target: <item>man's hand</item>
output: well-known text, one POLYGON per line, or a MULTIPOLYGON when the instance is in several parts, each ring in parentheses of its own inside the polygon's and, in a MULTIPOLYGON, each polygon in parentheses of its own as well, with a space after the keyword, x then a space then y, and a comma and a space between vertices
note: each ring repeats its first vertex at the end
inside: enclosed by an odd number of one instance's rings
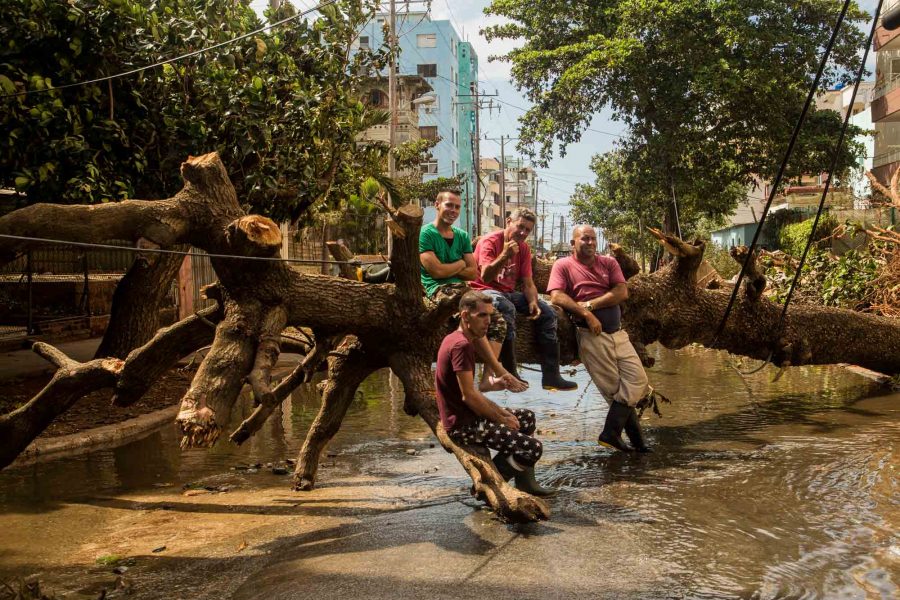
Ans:
POLYGON ((506 409, 501 409, 502 413, 500 421, 499 420, 500 424, 505 425, 511 429, 515 431, 519 431, 519 421, 517 417, 511 412, 506 409))
POLYGON ((502 253, 503 257, 507 260, 511 260, 517 254, 519 250, 518 243, 514 240, 510 240, 504 244, 504 248, 502 253))
POLYGON ((507 373, 496 379, 503 385, 503 389, 516 393, 522 392, 528 389, 529 387, 528 383, 520 380, 511 374, 507 373))
POLYGON ((541 316, 541 310, 537 299, 533 299, 528 302, 529 315, 528 319, 534 320, 541 316))
POLYGON ((585 316, 585 320, 591 333, 596 336, 600 335, 602 332, 602 325, 599 320, 592 312, 588 312, 585 316))

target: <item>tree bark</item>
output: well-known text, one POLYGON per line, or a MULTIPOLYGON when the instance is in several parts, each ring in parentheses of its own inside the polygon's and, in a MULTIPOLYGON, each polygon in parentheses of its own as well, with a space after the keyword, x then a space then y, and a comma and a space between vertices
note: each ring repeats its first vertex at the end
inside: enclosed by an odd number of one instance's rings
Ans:
MULTIPOLYGON (((94 358, 113 357, 124 358, 134 349, 144 344, 153 337, 161 325, 161 312, 169 295, 171 283, 177 274, 183 259, 181 255, 154 255, 137 257, 129 269, 116 286, 112 300, 109 323, 94 358)), ((180 246, 175 249, 188 248, 180 246)))
MULTIPOLYGON (((526 521, 548 517, 547 505, 507 486, 486 459, 485 449, 456 446, 439 428, 430 366, 464 287, 449 288, 432 300, 423 298, 419 274, 417 239, 423 210, 410 206, 389 208, 394 240, 391 262, 396 284, 368 284, 335 277, 300 273, 277 258, 281 243, 280 228, 264 217, 245 215, 217 154, 189 158, 181 167, 186 186, 172 199, 150 202, 132 201, 96 207, 63 207, 35 205, 0 218, 0 230, 90 242, 115 237, 136 240, 142 236, 164 247, 187 243, 213 254, 234 256, 211 258, 220 283, 210 290, 220 302, 217 312, 190 318, 164 331, 128 356, 120 370, 98 379, 115 387, 117 404, 133 402, 159 374, 187 348, 206 344, 215 326, 212 344, 183 400, 178 419, 185 446, 209 446, 219 437, 242 386, 249 381, 264 409, 232 435, 240 442, 257 430, 282 396, 269 383, 269 373, 279 350, 276 335, 285 326, 312 328, 317 341, 345 339, 337 353, 329 357, 329 379, 324 383, 322 408, 301 453, 295 485, 306 490, 314 485, 320 451, 336 432, 358 385, 373 370, 390 366, 407 387, 406 412, 420 415, 471 475, 477 491, 507 520, 526 521)), ((696 279, 704 247, 659 234, 660 241, 677 260, 656 274, 635 276, 630 283, 630 297, 624 307, 625 325, 639 349, 656 340, 671 348, 697 342, 785 365, 834 362, 851 362, 890 374, 900 373, 900 323, 836 309, 793 307, 782 330, 777 326, 779 307, 765 300, 750 278, 721 336, 714 333, 728 301, 728 295, 699 288, 696 279)), ((519 320, 520 359, 534 360, 528 320, 519 320)), ((574 356, 574 330, 563 318, 559 330, 564 356, 574 356)), ((0 239, 0 257, 9 257, 26 248, 29 242, 0 239)), ((60 367, 58 383, 73 381, 80 367, 60 367)), ((539 263, 535 280, 546 281, 547 266, 539 263)), ((35 417, 29 435, 40 428, 43 420, 35 417)), ((301 380, 295 373, 286 386, 301 380)), ((88 393, 93 382, 77 393, 88 393)))

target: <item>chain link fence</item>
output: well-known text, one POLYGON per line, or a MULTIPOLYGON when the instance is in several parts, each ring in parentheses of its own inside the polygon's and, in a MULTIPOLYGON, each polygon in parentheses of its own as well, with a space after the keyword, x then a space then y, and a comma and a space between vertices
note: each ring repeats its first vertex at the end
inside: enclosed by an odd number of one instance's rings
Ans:
MULTIPOLYGON (((91 317, 109 315, 115 287, 136 258, 132 242, 116 240, 104 243, 123 248, 90 248, 61 244, 52 244, 33 248, 13 261, 0 267, 0 339, 89 329, 91 317)), ((338 222, 315 225, 296 230, 283 227, 285 239, 281 257, 286 259, 309 261, 309 264, 291 264, 293 268, 307 272, 339 274, 326 247, 326 241, 341 239, 358 255, 387 257, 387 227, 383 213, 366 213, 346 212, 338 222)), ((213 303, 202 296, 202 287, 216 281, 217 277, 208 255, 200 249, 191 249, 176 280, 172 282, 172 306, 177 307, 179 318, 183 318, 213 303)))
MULTIPOLYGON (((111 248, 91 249, 74 246, 53 244, 33 248, 0 269, 0 338, 39 334, 52 329, 58 330, 85 327, 85 318, 108 314, 115 285, 129 267, 134 258, 133 252, 116 250, 111 248)), ((107 244, 131 248, 131 242, 114 240, 107 244)))

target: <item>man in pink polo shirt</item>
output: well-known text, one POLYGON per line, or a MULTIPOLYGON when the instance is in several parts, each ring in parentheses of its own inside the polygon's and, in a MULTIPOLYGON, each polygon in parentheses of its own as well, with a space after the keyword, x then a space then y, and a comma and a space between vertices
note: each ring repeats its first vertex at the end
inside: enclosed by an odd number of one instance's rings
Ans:
POLYGON ((628 297, 626 281, 616 259, 597 254, 597 236, 595 230, 586 224, 575 228, 572 241, 574 255, 557 260, 552 268, 547 288, 552 302, 572 314, 577 326, 576 332, 580 358, 595 384, 610 406, 604 427, 598 439, 599 444, 621 451, 632 450, 621 439, 623 428, 635 451, 649 452, 643 437, 635 405, 650 392, 648 377, 626 331, 621 328, 621 305, 628 297))
POLYGON ((542 385, 544 389, 571 390, 577 388, 577 384, 562 378, 559 371, 559 350, 557 334, 557 314, 550 304, 538 298, 538 293, 532 277, 531 252, 526 240, 535 226, 536 214, 525 207, 512 212, 506 221, 506 228, 484 236, 477 244, 474 255, 479 274, 476 280, 470 283, 471 287, 483 292, 492 298, 495 309, 502 315, 507 324, 506 337, 502 344, 491 341, 492 349, 499 354, 500 362, 508 372, 518 377, 514 345, 516 333, 516 312, 527 314, 535 323, 536 342, 541 359, 542 385), (516 284, 521 281, 522 291, 516 291, 516 284))

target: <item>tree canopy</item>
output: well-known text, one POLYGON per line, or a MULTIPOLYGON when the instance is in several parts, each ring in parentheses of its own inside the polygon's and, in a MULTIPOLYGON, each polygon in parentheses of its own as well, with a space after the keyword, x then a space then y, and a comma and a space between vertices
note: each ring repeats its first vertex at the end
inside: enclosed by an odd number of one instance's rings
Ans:
MULTIPOLYGON (((248 34, 264 26, 248 3, 225 0, 157 0, 149 3, 126 0, 88 0, 78 3, 43 0, 11 0, 5 4, 0 53, 0 126, 10 134, 0 141, 0 184, 24 192, 28 202, 94 203, 131 197, 166 197, 181 185, 177 167, 186 156, 217 150, 227 166, 242 201, 275 219, 296 219, 310 207, 357 189, 369 166, 381 162, 387 149, 377 143, 358 148, 357 139, 363 130, 386 119, 385 113, 363 105, 359 91, 362 80, 387 64, 387 47, 352 51, 359 29, 377 7, 373 0, 340 0, 321 9, 320 19, 300 18, 211 51, 125 77, 69 88, 55 89, 148 65, 248 34)), ((297 14, 288 3, 269 17, 274 21, 297 14)))
MULTIPOLYGON (((730 212, 757 175, 767 180, 775 173, 842 5, 838 0, 606 0, 572 3, 549 0, 494 0, 487 11, 512 21, 485 29, 489 39, 518 39, 524 43, 501 58, 511 61, 513 80, 535 105, 523 116, 520 148, 545 165, 558 145, 563 154, 568 144, 579 141, 594 114, 606 108, 627 127, 613 154, 594 160, 599 172, 596 186, 583 186, 578 195, 582 202, 591 196, 624 202, 633 215, 652 215, 672 226, 673 195, 679 200, 682 219, 692 213, 713 218, 730 212)), ((814 111, 809 115, 787 177, 826 171, 842 120, 832 111, 814 111)), ((858 63, 864 36, 857 26, 870 16, 852 2, 823 77, 822 88, 848 83, 858 63)), ((854 163, 862 148, 847 143, 839 159, 839 173, 854 163)), ((862 132, 854 126, 847 139, 862 132)))

